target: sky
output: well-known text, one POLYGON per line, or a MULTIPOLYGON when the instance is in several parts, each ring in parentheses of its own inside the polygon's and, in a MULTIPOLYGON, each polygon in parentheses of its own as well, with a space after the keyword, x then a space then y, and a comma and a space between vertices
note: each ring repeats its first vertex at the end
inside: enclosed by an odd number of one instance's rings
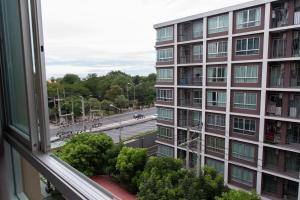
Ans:
POLYGON ((42 0, 43 26, 45 49, 47 78, 54 77, 61 77, 67 73, 74 73, 83 78, 92 73, 103 75, 113 70, 119 70, 132 75, 145 75, 155 72, 155 61, 156 55, 154 45, 155 45, 156 33, 153 27, 154 24, 175 19, 245 2, 249 0, 42 0))

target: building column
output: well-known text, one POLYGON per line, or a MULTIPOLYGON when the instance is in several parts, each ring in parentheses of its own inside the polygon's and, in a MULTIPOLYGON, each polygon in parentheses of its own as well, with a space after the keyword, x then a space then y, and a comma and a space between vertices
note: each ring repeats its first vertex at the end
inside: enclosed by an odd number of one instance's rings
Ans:
POLYGON ((266 99, 266 95, 267 79, 263 77, 267 75, 268 62, 269 42, 269 36, 270 18, 271 6, 270 2, 265 4, 264 29, 263 54, 262 72, 261 91, 261 98, 260 111, 259 136, 258 155, 258 159, 257 163, 258 167, 257 174, 257 178, 256 191, 260 196, 262 192, 261 190, 262 188, 261 182, 262 184, 262 180, 263 150, 264 135, 265 129, 265 115, 266 99))
POLYGON ((177 94, 178 74, 177 63, 178 59, 177 50, 177 42, 178 38, 177 36, 178 30, 177 32, 178 26, 178 24, 175 24, 174 27, 174 63, 174 112, 173 110, 174 114, 174 158, 177 158, 177 121, 177 109, 178 99, 177 94))
POLYGON ((202 152, 201 161, 201 166, 203 167, 205 163, 205 155, 204 157, 205 151, 205 131, 206 121, 205 117, 206 99, 206 66, 207 48, 207 40, 206 42, 207 34, 207 17, 204 17, 203 20, 203 55, 202 74, 202 120, 203 124, 201 132, 202 133, 201 138, 201 154, 202 152))
POLYGON ((225 153, 224 172, 224 183, 227 184, 229 179, 228 177, 229 171, 228 173, 229 167, 229 163, 228 165, 229 157, 229 149, 230 125, 230 120, 231 90, 231 80, 232 72, 231 74, 232 62, 232 47, 233 17, 233 11, 230 11, 228 16, 229 22, 228 27, 228 43, 227 48, 228 46, 227 53, 227 73, 226 100, 226 105, 225 132, 225 153))

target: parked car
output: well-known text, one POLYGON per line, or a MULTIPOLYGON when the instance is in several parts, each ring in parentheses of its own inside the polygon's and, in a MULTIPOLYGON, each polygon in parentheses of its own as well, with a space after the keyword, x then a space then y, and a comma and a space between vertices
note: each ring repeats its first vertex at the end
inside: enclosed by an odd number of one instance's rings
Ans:
POLYGON ((133 115, 133 118, 136 119, 140 119, 146 117, 144 115, 140 113, 137 113, 133 115))

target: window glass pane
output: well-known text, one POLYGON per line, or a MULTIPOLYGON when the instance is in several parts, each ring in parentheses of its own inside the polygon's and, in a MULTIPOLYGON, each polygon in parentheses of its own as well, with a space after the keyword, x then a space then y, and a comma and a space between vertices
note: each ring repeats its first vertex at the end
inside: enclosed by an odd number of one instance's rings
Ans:
POLYGON ((3 21, 4 35, 4 64, 6 81, 7 87, 6 96, 9 103, 10 115, 10 120, 12 125, 27 135, 29 135, 29 129, 28 112, 26 90, 25 70, 23 53, 22 34, 20 17, 19 8, 19 0, 5 0, 0 3, 0 8, 3 15, 4 23, 3 21))

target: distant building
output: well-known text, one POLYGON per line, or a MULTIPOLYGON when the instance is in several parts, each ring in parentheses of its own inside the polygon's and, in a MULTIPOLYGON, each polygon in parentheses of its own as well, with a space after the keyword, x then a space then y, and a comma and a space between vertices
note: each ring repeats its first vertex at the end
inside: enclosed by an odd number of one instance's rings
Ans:
MULTIPOLYGON (((300 0, 275 1, 271 0, 258 0, 221 9, 199 14, 154 25, 157 32, 157 39, 156 43, 157 57, 156 67, 157 71, 156 98, 158 134, 157 138, 158 148, 158 155, 185 159, 186 151, 186 146, 182 145, 187 139, 187 127, 191 129, 191 140, 200 133, 198 127, 199 123, 203 122, 201 137, 201 165, 211 165, 224 174, 224 180, 229 186, 253 190, 267 199, 291 199, 300 200, 299 178, 300 160, 300 0)), ((190 150, 190 165, 195 166, 196 154, 195 146, 191 143, 190 150)))

